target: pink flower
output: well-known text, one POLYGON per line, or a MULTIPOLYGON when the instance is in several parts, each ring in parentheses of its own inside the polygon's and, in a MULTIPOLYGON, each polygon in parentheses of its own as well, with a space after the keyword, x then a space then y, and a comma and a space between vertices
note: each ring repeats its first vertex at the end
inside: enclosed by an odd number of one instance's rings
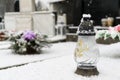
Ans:
POLYGON ((114 29, 119 32, 120 32, 120 25, 117 25, 117 27, 116 25, 114 29))

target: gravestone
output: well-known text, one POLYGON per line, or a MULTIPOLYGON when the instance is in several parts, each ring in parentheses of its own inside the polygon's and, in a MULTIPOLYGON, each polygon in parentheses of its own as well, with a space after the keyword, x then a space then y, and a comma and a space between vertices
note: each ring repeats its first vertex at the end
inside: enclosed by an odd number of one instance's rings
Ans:
POLYGON ((54 30, 55 22, 55 16, 52 12, 48 11, 41 11, 39 12, 34 12, 33 17, 33 24, 34 22, 33 26, 34 25, 33 29, 34 31, 38 31, 42 33, 43 34, 45 34, 49 36, 47 37, 51 37, 55 36, 55 28, 54 30))
POLYGON ((32 13, 27 13, 13 12, 8 12, 10 13, 6 13, 5 16, 5 26, 6 30, 16 31, 27 30, 32 30, 33 26, 32 15, 32 13))
POLYGON ((16 26, 15 30, 17 31, 28 30, 32 30, 32 26, 33 28, 32 23, 32 15, 30 14, 25 13, 27 14, 22 13, 24 14, 20 13, 22 14, 20 14, 16 16, 16 20, 15 24, 16 22, 16 26))
POLYGON ((45 34, 49 37, 51 37, 55 36, 55 28, 54 30, 55 22, 55 13, 54 15, 52 11, 39 11, 35 12, 35 0, 19 0, 20 6, 20 12, 6 12, 5 15, 5 26, 6 30, 17 31, 32 30, 42 32, 40 33, 45 34))

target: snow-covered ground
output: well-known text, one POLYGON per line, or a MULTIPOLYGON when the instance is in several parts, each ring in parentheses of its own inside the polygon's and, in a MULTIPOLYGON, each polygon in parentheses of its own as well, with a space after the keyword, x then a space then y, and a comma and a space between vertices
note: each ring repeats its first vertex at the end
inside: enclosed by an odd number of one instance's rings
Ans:
POLYGON ((10 42, 0 42, 0 68, 3 68, 8 66, 17 65, 25 63, 37 61, 44 60, 51 58, 62 56, 67 55, 74 53, 75 43, 71 42, 63 43, 51 44, 53 45, 49 48, 43 48, 41 54, 27 55, 25 55, 13 54, 11 50, 9 49, 4 49, 10 46, 9 43, 10 42))
POLYGON ((97 66, 98 70, 100 73, 98 76, 86 77, 81 76, 74 73, 76 69, 76 64, 74 60, 73 55, 76 43, 72 42, 65 42, 63 43, 54 43, 52 47, 47 49, 43 49, 43 53, 38 55, 18 55, 12 54, 10 50, 0 50, 0 65, 1 67, 8 66, 7 64, 11 65, 16 64, 24 63, 29 62, 36 60, 42 60, 44 61, 39 61, 34 63, 30 63, 26 65, 17 67, 10 68, 2 70, 0 70, 0 80, 120 80, 120 62, 120 43, 118 43, 110 45, 98 45, 100 50, 100 54, 101 56, 99 61, 98 62, 97 66))

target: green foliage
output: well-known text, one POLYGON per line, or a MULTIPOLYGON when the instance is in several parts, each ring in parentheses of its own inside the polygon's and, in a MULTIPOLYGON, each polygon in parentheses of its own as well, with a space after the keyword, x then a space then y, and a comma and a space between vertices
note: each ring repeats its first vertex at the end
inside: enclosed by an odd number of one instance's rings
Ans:
MULTIPOLYGON (((35 34, 34 38, 32 38, 28 40, 28 38, 27 40, 25 36, 24 38, 24 32, 18 34, 17 33, 11 34, 10 39, 9 40, 13 42, 12 47, 12 48, 15 53, 22 54, 27 54, 40 53, 41 52, 41 48, 45 47, 49 47, 50 45, 50 44, 47 40, 46 38, 48 37, 46 35, 42 35, 39 33, 34 33, 33 31, 33 34, 35 34)), ((29 39, 29 36, 30 37, 27 33, 29 39)))

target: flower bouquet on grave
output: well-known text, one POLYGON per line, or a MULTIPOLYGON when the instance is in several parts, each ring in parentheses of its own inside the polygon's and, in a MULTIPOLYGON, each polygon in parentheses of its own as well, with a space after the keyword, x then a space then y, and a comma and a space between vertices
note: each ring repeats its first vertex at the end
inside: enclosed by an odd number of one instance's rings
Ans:
POLYGON ((45 35, 41 35, 41 34, 36 32, 36 33, 32 31, 26 31, 22 32, 14 33, 10 34, 10 36, 9 40, 13 42, 12 46, 11 47, 15 53, 22 54, 31 54, 40 53, 41 49, 42 48, 47 46, 48 48, 50 46, 48 41, 46 40, 47 36, 45 35))
POLYGON ((109 27, 108 30, 101 30, 97 31, 96 36, 96 42, 102 44, 108 44, 120 42, 120 25, 118 25, 114 27, 109 27))

